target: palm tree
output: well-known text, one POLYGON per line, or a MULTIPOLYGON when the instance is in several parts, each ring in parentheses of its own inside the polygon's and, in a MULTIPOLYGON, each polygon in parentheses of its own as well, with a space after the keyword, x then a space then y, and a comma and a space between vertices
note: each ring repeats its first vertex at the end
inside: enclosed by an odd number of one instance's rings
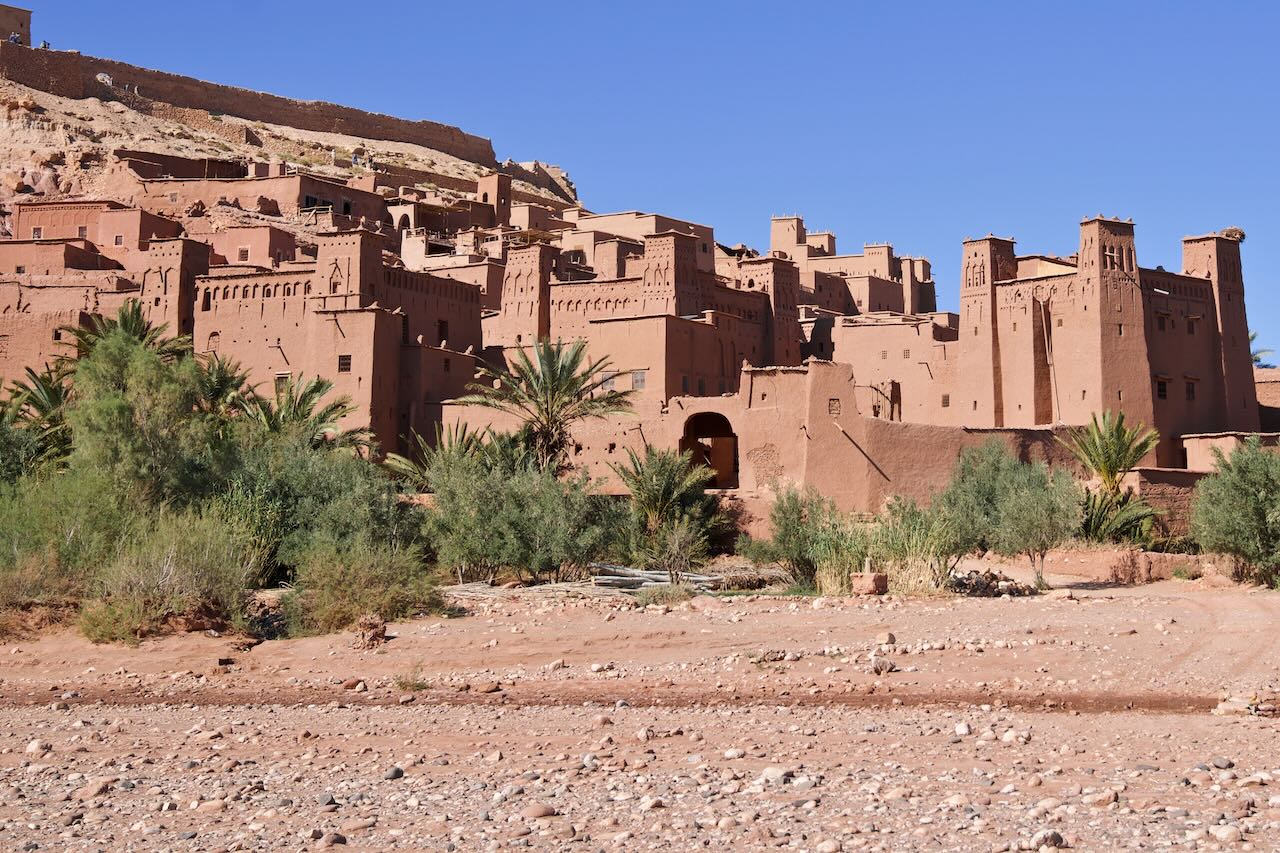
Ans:
POLYGON ((1081 464, 1099 480, 1104 491, 1113 497, 1120 496, 1122 478, 1154 449, 1159 440, 1158 433, 1143 426, 1126 427, 1124 412, 1114 414, 1108 409, 1099 416, 1095 414, 1088 426, 1072 431, 1068 439, 1056 439, 1074 454, 1081 464))
POLYGON ((343 430, 339 426, 340 419, 356 411, 348 396, 340 396, 321 406, 321 399, 334 387, 331 381, 317 377, 305 380, 301 377, 296 377, 276 388, 274 400, 266 399, 252 392, 236 399, 237 407, 261 429, 269 433, 278 434, 295 431, 307 436, 313 449, 328 445, 363 448, 369 446, 371 439, 368 428, 343 430))
POLYGON ((70 427, 66 420, 66 410, 72 387, 63 371, 47 365, 38 373, 29 367, 25 369, 25 380, 14 381, 11 386, 9 405, 13 421, 32 431, 37 440, 39 462, 59 462, 70 454, 72 446, 70 427))
POLYGON ((153 325, 144 317, 141 302, 136 299, 129 299, 122 304, 115 317, 92 316, 87 326, 62 326, 59 331, 70 335, 69 345, 74 349, 73 359, 78 360, 87 356, 101 339, 113 331, 119 330, 141 343, 145 348, 154 350, 166 360, 175 360, 192 353, 192 342, 190 336, 166 337, 167 324, 153 325))
POLYGON ((248 385, 249 374, 235 360, 212 353, 200 360, 196 381, 198 390, 197 409, 206 414, 215 415, 224 420, 230 419, 239 409, 238 401, 254 392, 248 385))
POLYGON ((521 420, 529 438, 531 451, 544 471, 561 467, 570 439, 571 428, 578 422, 630 411, 632 391, 613 391, 605 387, 612 377, 606 373, 609 363, 606 358, 590 362, 586 358, 584 341, 568 345, 543 340, 535 344, 533 361, 525 350, 518 350, 510 369, 499 370, 479 369, 479 376, 490 384, 472 384, 467 387, 472 393, 459 399, 459 403, 486 407, 514 415, 521 420))
POLYGON ((652 536, 665 526, 672 524, 700 508, 705 499, 705 487, 715 479, 715 472, 707 466, 693 463, 692 453, 657 449, 646 445, 643 457, 627 447, 628 461, 627 465, 611 465, 612 469, 630 492, 633 510, 646 536, 652 536))
POLYGON ((420 491, 432 491, 432 479, 440 470, 456 460, 476 457, 480 454, 484 435, 471 429, 464 423, 454 423, 446 427, 436 423, 434 443, 429 442, 416 432, 412 432, 409 441, 411 445, 409 456, 389 452, 383 461, 384 466, 420 491))
POLYGON ((1265 358, 1275 352, 1271 349, 1267 348, 1254 348, 1258 335, 1257 331, 1250 331, 1248 338, 1251 352, 1252 362, 1255 367, 1266 368, 1271 368, 1275 366, 1265 362, 1265 358))

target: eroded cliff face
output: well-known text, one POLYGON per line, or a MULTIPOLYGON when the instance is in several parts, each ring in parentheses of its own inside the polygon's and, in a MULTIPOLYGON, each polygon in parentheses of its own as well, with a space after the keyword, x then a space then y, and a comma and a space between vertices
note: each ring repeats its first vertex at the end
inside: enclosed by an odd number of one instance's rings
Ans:
MULTIPOLYGON (((5 212, 13 201, 113 196, 112 170, 117 167, 112 151, 122 148, 193 158, 282 162, 340 180, 367 175, 375 168, 400 186, 417 186, 445 199, 469 197, 475 181, 495 168, 489 146, 451 146, 464 153, 476 149, 471 160, 417 143, 273 124, 149 99, 118 87, 101 86, 119 100, 96 97, 71 98, 0 77, 0 208, 5 212)), ((539 163, 508 163, 496 167, 511 174, 515 198, 563 205, 576 202, 575 188, 561 168, 539 163)), ((0 215, 0 237, 8 234, 7 216, 0 215)), ((350 120, 330 123, 335 127, 359 125, 350 120)), ((384 136, 410 136, 387 131, 384 136)))

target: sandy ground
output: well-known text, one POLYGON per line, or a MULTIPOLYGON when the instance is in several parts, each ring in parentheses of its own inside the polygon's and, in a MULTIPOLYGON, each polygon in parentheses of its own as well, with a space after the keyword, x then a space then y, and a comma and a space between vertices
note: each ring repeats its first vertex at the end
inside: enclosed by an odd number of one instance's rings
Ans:
POLYGON ((68 632, 0 646, 0 850, 304 849, 341 843, 352 849, 758 850, 1256 849, 1280 849, 1280 720, 1210 713, 1223 695, 1275 694, 1280 594, 1173 581, 1138 588, 1074 590, 1075 598, 890 600, 730 597, 667 609, 630 610, 620 599, 569 599, 503 592, 459 619, 428 618, 390 626, 391 640, 373 652, 352 650, 350 634, 258 644, 194 633, 145 642, 138 649, 92 645, 68 632), (877 675, 871 651, 897 667, 877 675))

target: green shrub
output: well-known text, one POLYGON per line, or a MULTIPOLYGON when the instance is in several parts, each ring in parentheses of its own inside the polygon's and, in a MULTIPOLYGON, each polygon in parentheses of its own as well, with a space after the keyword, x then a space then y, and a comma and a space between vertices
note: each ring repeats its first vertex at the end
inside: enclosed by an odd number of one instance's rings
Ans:
POLYGON ((24 476, 12 488, 0 489, 0 607, 60 600, 85 593, 97 571, 115 559, 122 541, 147 526, 145 505, 135 495, 119 490, 106 473, 86 468, 24 476))
POLYGON ((265 571, 271 576, 287 575, 316 541, 331 541, 340 545, 366 535, 397 547, 418 544, 422 528, 421 509, 401 500, 397 486, 373 463, 343 448, 312 447, 308 436, 253 433, 243 438, 242 462, 224 494, 216 500, 224 513, 250 532, 264 553, 265 571))
POLYGON ((301 553, 295 572, 295 588, 282 600, 289 634, 295 636, 344 630, 363 616, 372 614, 389 621, 439 609, 439 601, 433 580, 417 546, 396 547, 368 536, 360 536, 340 543, 332 540, 316 540, 301 553))
POLYGON ((171 360, 117 328, 100 338, 86 357, 77 362, 74 381, 75 395, 67 416, 73 439, 72 466, 106 471, 124 488, 137 489, 154 502, 186 504, 221 490, 233 464, 234 446, 224 439, 217 416, 197 411, 200 395, 199 365, 191 358, 171 360))
POLYGON ((871 550, 871 538, 865 527, 851 519, 833 516, 827 524, 818 530, 811 551, 815 566, 815 586, 821 595, 848 595, 851 591, 850 575, 863 571, 871 550))
POLYGON ((16 427, 6 416, 4 412, 0 411, 0 488, 13 483, 21 476, 34 468, 40 452, 39 442, 31 430, 16 427))
POLYGON ((433 473, 434 501, 426 516, 425 528, 440 566, 456 574, 459 580, 491 579, 505 569, 536 580, 559 577, 607 554, 615 547, 615 534, 626 526, 618 506, 610 498, 592 493, 586 476, 561 481, 552 474, 531 468, 513 473, 490 469, 481 458, 458 455, 433 473))
POLYGON ((880 518, 871 537, 869 548, 873 563, 887 574, 890 592, 908 594, 932 593, 946 589, 953 569, 959 558, 968 552, 972 539, 948 514, 935 508, 924 510, 913 500, 894 498, 880 518))
POLYGON ((221 622, 240 623, 246 594, 260 570, 260 554, 249 533, 210 509, 161 513, 149 528, 139 531, 124 544, 115 560, 105 566, 95 579, 92 590, 99 600, 86 607, 81 621, 93 638, 110 635, 108 615, 115 619, 115 639, 138 638, 158 631, 169 617, 197 616, 221 622))
POLYGON ((992 439, 978 447, 963 449, 947 487, 933 499, 931 506, 933 511, 946 520, 955 539, 953 546, 964 552, 989 549, 1000 505, 1013 480, 1024 465, 1012 453, 1005 444, 997 439, 992 439))
POLYGON ((778 494, 771 509, 770 517, 773 533, 771 544, 773 554, 790 569, 797 584, 804 587, 813 587, 817 566, 814 551, 822 530, 829 524, 834 511, 833 504, 811 488, 804 491, 789 487, 778 494))
POLYGON ((1047 551, 1070 538, 1079 529, 1082 502, 1081 489, 1069 475, 1062 471, 1051 471, 1042 463, 1021 466, 1009 480, 1008 488, 1000 498, 991 545, 997 552, 1006 555, 1026 555, 1031 563, 1037 588, 1044 588, 1044 562, 1047 551))
POLYGON ((1263 448, 1257 438, 1251 438, 1233 451, 1229 458, 1217 451, 1215 472, 1204 478, 1197 484, 1194 495, 1191 522, 1191 534, 1204 550, 1230 555, 1238 559, 1252 579, 1270 584, 1280 571, 1280 456, 1263 448))

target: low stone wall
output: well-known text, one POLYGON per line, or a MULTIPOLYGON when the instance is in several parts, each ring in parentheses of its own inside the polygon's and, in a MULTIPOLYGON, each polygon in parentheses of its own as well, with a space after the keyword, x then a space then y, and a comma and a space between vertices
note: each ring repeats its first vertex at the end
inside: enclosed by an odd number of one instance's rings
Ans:
MULTIPOLYGON (((1047 575, 1065 575, 1099 583, 1141 584, 1178 577, 1189 578, 1211 575, 1230 577, 1232 571, 1229 561, 1219 555, 1199 555, 1149 552, 1134 548, 1116 546, 1111 548, 1067 548, 1050 551, 1046 556, 1045 571, 1047 575)), ((1030 568, 1026 558, 1006 558, 989 555, 978 563, 996 567, 1008 565, 1020 568, 1030 568)))

